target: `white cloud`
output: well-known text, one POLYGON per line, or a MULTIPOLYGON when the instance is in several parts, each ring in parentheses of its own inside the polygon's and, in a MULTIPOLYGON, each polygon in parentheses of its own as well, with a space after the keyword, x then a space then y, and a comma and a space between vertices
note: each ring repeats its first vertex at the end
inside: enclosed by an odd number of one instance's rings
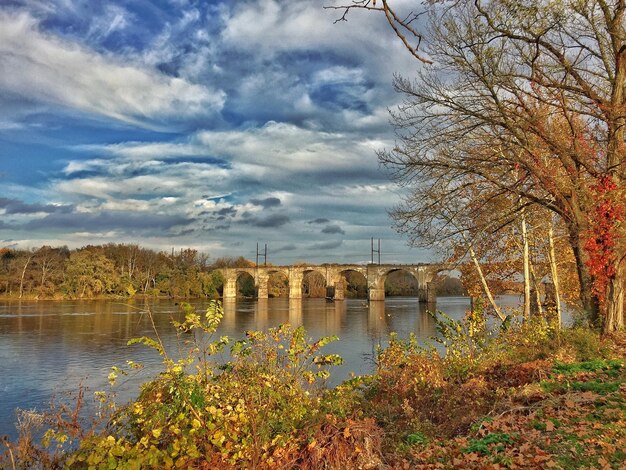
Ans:
POLYGON ((361 83, 363 80, 363 70, 356 68, 350 68, 343 66, 333 66, 318 71, 313 74, 313 78, 315 82, 327 84, 348 83, 361 83))
POLYGON ((115 58, 98 53, 83 46, 40 32, 37 21, 29 15, 2 12, 0 19, 0 88, 32 99, 118 119, 127 122, 148 124, 146 121, 168 118, 174 121, 180 117, 204 115, 220 111, 225 101, 224 92, 193 84, 181 78, 171 78, 156 71, 123 62, 123 57, 115 58))
MULTIPOLYGON (((303 1, 256 0, 237 4, 227 21, 223 36, 224 41, 231 46, 271 56, 277 53, 304 49, 335 54, 341 53, 348 59, 357 60, 365 67, 368 78, 389 82, 392 72, 411 73, 415 69, 416 63, 390 29, 383 15, 376 12, 367 12, 355 10, 350 14, 348 22, 334 23, 341 15, 340 11, 323 9, 324 4, 350 4, 350 1, 321 2, 303 1)), ((404 0, 393 5, 401 12, 407 12, 414 8, 416 1, 404 0)))
POLYGON ((115 5, 105 5, 103 13, 94 18, 91 23, 87 34, 91 38, 97 40, 101 40, 107 37, 113 32, 122 30, 128 27, 132 22, 132 16, 125 8, 115 5))
POLYGON ((285 171, 298 173, 311 172, 330 172, 342 169, 354 169, 356 164, 360 168, 377 168, 377 161, 368 141, 364 141, 358 136, 304 129, 294 125, 285 123, 269 122, 264 127, 238 131, 211 132, 207 131, 197 134, 196 139, 214 154, 227 158, 234 163, 247 163, 278 171, 285 171))

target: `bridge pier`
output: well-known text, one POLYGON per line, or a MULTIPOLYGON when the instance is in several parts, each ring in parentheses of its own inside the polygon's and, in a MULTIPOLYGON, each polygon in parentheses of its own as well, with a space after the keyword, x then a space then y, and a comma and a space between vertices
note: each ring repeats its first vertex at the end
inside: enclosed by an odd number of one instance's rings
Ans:
POLYGON ((340 280, 335 282, 334 285, 334 300, 336 301, 345 299, 345 283, 343 279, 340 280))
POLYGON ((223 297, 226 301, 226 299, 236 299, 237 295, 237 276, 233 277, 228 277, 225 279, 223 291, 223 297))
POLYGON ((435 287, 434 282, 426 282, 423 287, 419 288, 418 296, 420 303, 426 303, 430 305, 436 305, 436 291, 435 287))
POLYGON ((302 299, 302 290, 303 272, 290 269, 288 278, 289 284, 289 299, 302 299))
POLYGON ((267 275, 265 276, 258 276, 257 281, 257 298, 260 299, 268 299, 268 290, 269 276, 267 275))
POLYGON ((371 301, 384 301, 385 299, 385 292, 384 288, 376 288, 370 287, 368 290, 368 299, 371 301))

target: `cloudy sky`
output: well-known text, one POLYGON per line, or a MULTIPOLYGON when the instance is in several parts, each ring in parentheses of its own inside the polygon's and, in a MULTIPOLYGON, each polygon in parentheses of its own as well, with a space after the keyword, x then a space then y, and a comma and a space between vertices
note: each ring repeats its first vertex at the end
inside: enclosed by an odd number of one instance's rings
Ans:
POLYGON ((383 262, 418 262, 432 259, 427 253, 407 247, 405 240, 391 229, 387 213, 399 200, 399 191, 379 168, 374 150, 394 145, 387 111, 401 100, 390 87, 394 71, 410 77, 419 65, 401 47, 381 15, 353 12, 348 23, 333 24, 339 13, 321 8, 333 0, 243 0, 239 1, 145 0, 2 0, 0 10, 0 246, 25 248, 46 244, 76 247, 109 242, 136 243, 156 249, 194 247, 215 257, 243 255, 254 260, 256 243, 268 244, 268 261, 280 265, 304 259, 313 262, 364 262, 370 258, 370 237, 381 238, 383 262))

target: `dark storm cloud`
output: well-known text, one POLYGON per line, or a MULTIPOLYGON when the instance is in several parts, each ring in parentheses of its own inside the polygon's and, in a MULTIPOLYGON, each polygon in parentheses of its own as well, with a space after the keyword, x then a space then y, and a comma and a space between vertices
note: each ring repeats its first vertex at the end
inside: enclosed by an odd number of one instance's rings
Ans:
POLYGON ((197 230, 194 229, 188 229, 175 233, 174 233, 163 235, 167 238, 174 238, 181 237, 192 234, 193 233, 197 230))
POLYGON ((310 224, 324 224, 330 222, 329 219, 325 218, 316 218, 318 219, 311 220, 305 223, 310 224))
POLYGON ((73 211, 73 206, 69 205, 37 204, 30 204, 14 199, 4 198, 0 198, 0 209, 5 209, 5 214, 30 214, 42 212, 51 214, 54 213, 69 213, 73 211))
POLYGON ((293 244, 288 244, 271 251, 274 253, 277 253, 287 251, 293 251, 297 249, 297 247, 293 244))
POLYGON ((314 244, 310 247, 310 250, 327 250, 334 249, 339 247, 343 244, 343 240, 338 240, 334 241, 322 242, 314 244))
POLYGON ((228 216, 232 217, 236 215, 238 210, 232 207, 225 207, 216 212, 218 213, 217 214, 221 216, 228 216))
POLYGON ((281 201, 279 198, 273 197, 268 197, 270 198, 262 199, 253 199, 250 201, 253 205, 260 206, 261 206, 265 209, 273 207, 276 207, 281 205, 281 201))
POLYGON ((264 228, 277 227, 284 225, 290 221, 289 217, 285 215, 279 214, 274 214, 262 219, 257 220, 254 224, 255 226, 264 228))
POLYGON ((23 227, 30 230, 45 229, 62 229, 78 231, 101 231, 117 229, 134 231, 143 229, 150 230, 166 230, 178 225, 187 225, 195 221, 194 219, 173 215, 146 214, 129 212, 103 211, 98 213, 54 213, 27 223, 23 227))
POLYGON ((288 216, 281 214, 273 214, 269 216, 264 218, 251 217, 241 221, 240 223, 254 226, 262 228, 274 228, 282 226, 289 222, 290 220, 288 216))
POLYGON ((345 234, 345 231, 338 225, 328 225, 322 229, 320 233, 329 234, 345 234))

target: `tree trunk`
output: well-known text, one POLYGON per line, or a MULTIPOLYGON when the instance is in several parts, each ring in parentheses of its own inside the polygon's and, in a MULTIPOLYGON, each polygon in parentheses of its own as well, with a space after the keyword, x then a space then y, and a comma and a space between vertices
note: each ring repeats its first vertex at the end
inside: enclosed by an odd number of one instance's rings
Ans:
POLYGON ((584 248, 584 243, 582 235, 583 230, 574 222, 567 222, 567 228, 569 237, 569 241, 572 248, 575 259, 580 289, 580 298, 582 309, 587 315, 592 325, 599 327, 601 323, 600 310, 600 303, 598 298, 593 292, 593 281, 586 264, 587 257, 584 248))
POLYGON ((19 298, 21 299, 23 295, 23 284, 26 271, 27 268, 33 256, 31 256, 33 255, 29 256, 25 264, 24 265, 20 281, 19 294, 19 298))
POLYGON ((554 236, 553 229, 552 220, 549 220, 549 229, 548 233, 549 243, 549 250, 548 254, 551 272, 551 276, 554 289, 555 305, 558 324, 560 326, 562 322, 561 308, 560 303, 559 284, 554 242, 554 236))
POLYGON ((475 253, 470 243, 468 246, 470 255, 473 262, 475 266, 482 285, 484 291, 491 305, 501 321, 505 321, 506 317, 502 312, 495 302, 481 268, 475 253))
POLYGON ((534 300, 536 303, 536 308, 533 307, 531 310, 533 315, 536 314, 543 318, 544 313, 542 305, 541 294, 539 285, 533 264, 529 259, 529 267, 533 286, 532 284, 535 296, 534 300))
POLYGON ((524 301, 523 318, 526 320, 530 318, 530 306, 531 302, 530 283, 529 251, 527 230, 525 212, 522 207, 521 214, 521 223, 523 246, 523 264, 524 286, 524 301))
POLYGON ((626 262, 618 263, 615 276, 609 280, 607 287, 605 303, 605 312, 602 330, 603 334, 609 334, 621 330, 624 326, 624 285, 626 278, 625 268, 626 262))

